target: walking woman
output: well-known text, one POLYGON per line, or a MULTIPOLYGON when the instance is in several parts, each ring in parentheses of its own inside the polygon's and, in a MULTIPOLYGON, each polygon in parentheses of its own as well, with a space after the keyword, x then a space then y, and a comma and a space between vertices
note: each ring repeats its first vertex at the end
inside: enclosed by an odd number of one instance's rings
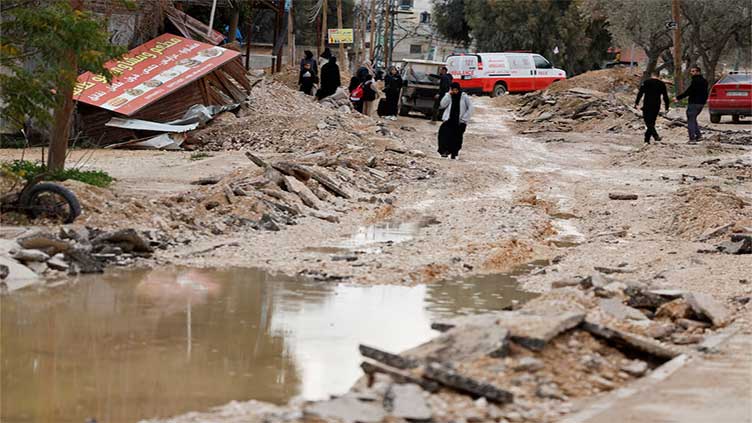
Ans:
POLYGON ((394 66, 390 66, 388 74, 385 78, 385 85, 384 89, 386 96, 386 108, 384 113, 385 119, 393 120, 397 120, 398 107, 399 99, 403 83, 402 79, 396 67, 394 66))
POLYGON ((451 159, 456 159, 462 146, 464 133, 473 111, 473 106, 467 94, 461 91, 460 84, 455 82, 451 84, 449 92, 445 94, 440 103, 440 108, 444 108, 443 118, 443 122, 439 129, 438 136, 439 154, 443 157, 451 156, 451 159))

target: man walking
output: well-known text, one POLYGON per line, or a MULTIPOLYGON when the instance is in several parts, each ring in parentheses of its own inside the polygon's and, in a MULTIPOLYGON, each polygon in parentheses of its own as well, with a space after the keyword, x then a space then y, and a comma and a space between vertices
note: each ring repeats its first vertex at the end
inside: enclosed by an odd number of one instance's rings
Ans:
POLYGON ((662 140, 655 129, 656 120, 660 110, 661 101, 661 97, 663 98, 667 112, 669 108, 669 99, 666 86, 658 77, 658 71, 653 71, 648 79, 641 84, 635 103, 635 109, 639 106, 640 100, 645 96, 642 109, 643 113, 643 118, 647 129, 645 133, 644 140, 645 144, 650 144, 651 136, 657 141, 662 140))
POLYGON ((439 113, 441 102, 445 95, 445 94, 449 92, 453 79, 452 75, 448 73, 448 67, 442 67, 438 76, 440 80, 439 87, 439 92, 434 98, 435 102, 433 107, 432 122, 439 120, 439 113))
POLYGON ((700 141, 702 135, 697 121, 697 117, 701 112, 708 98, 708 82, 701 74, 701 70, 697 65, 689 69, 692 76, 690 86, 681 94, 677 96, 674 100, 678 102, 684 98, 688 97, 688 104, 686 112, 689 136, 689 142, 694 143, 700 141))

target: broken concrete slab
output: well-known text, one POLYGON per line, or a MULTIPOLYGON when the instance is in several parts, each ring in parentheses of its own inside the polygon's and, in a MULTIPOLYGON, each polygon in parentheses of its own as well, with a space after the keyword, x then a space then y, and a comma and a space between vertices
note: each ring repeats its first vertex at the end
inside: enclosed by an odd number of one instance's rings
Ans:
POLYGON ((350 396, 343 396, 331 400, 312 403, 304 406, 303 411, 304 417, 317 418, 327 421, 331 419, 339 419, 346 423, 377 423, 382 421, 386 416, 386 412, 381 405, 372 401, 362 401, 357 398, 350 396))
POLYGON ((671 297, 662 295, 636 286, 628 286, 624 292, 627 296, 627 305, 631 307, 640 308, 645 308, 654 310, 672 299, 671 297))
POLYGON ((40 250, 32 249, 19 249, 11 252, 11 256, 12 258, 21 262, 44 262, 48 260, 50 256, 44 252, 40 250))
POLYGON ((671 359, 685 352, 683 350, 644 336, 633 334, 588 318, 582 323, 582 328, 590 333, 620 346, 624 346, 654 355, 655 357, 671 359))
POLYGON ((34 271, 13 259, 6 257, 0 256, 0 265, 7 267, 8 271, 7 275, 3 280, 8 292, 12 292, 16 290, 24 288, 33 284, 39 280, 39 276, 34 271))
POLYGON ((581 284, 581 279, 573 278, 569 278, 571 279, 565 279, 554 281, 551 285, 553 289, 577 286, 581 284))
POLYGON ((599 303, 600 308, 606 313, 620 320, 649 320, 643 313, 636 309, 625 305, 619 299, 602 299, 599 303))
POLYGON ((432 328, 445 331, 455 327, 490 327, 496 325, 509 330, 511 341, 532 350, 539 351, 543 349, 547 342, 559 334, 580 324, 585 317, 585 313, 572 311, 544 312, 535 313, 523 310, 508 311, 469 316, 464 316, 433 323, 432 328))
POLYGON ((430 363, 425 370, 425 376, 445 386, 453 389, 459 392, 465 393, 477 397, 485 397, 488 401, 502 404, 511 403, 513 400, 513 393, 500 388, 462 375, 438 363, 430 363))
POLYGON ((700 293, 689 293, 684 296, 685 298, 696 314, 704 316, 716 327, 724 326, 731 319, 731 314, 726 306, 708 294, 700 293))
POLYGON ((69 269, 69 264, 65 262, 62 258, 57 257, 53 257, 47 261, 47 264, 51 269, 56 270, 65 271, 69 269))
POLYGON ((392 384, 389 388, 384 399, 384 406, 391 416, 407 419, 413 421, 419 421, 430 420, 433 414, 430 407, 427 402, 423 391, 419 385, 415 384, 392 384))
POLYGON ((647 363, 641 360, 631 360, 630 362, 622 366, 621 370, 635 377, 640 377, 644 375, 647 371, 648 367, 647 363))
POLYGON ((404 353, 409 356, 423 358, 430 361, 447 362, 460 362, 472 360, 485 356, 496 357, 502 357, 507 355, 509 347, 509 330, 497 325, 492 324, 485 326, 462 326, 451 329, 444 334, 404 353))
POLYGON ((21 238, 17 240, 18 245, 25 249, 31 249, 40 250, 51 256, 61 252, 64 253, 72 249, 71 244, 66 241, 59 239, 56 235, 45 232, 38 232, 21 238))

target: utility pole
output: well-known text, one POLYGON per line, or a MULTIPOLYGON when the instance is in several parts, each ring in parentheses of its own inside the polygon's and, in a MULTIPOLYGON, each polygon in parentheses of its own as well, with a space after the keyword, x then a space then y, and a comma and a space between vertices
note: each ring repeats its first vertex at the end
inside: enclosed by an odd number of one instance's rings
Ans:
POLYGON ((674 62, 674 80, 675 96, 682 92, 683 86, 682 73, 681 36, 680 13, 680 9, 679 0, 672 0, 672 17, 675 25, 673 42, 674 46, 673 58, 674 62))
POLYGON ((328 7, 327 0, 323 0, 322 8, 321 27, 321 41, 320 48, 323 53, 325 49, 328 38, 327 14, 328 7))
POLYGON ((361 64, 366 58, 366 36, 367 20, 366 5, 365 0, 361 0, 360 17, 360 37, 359 52, 360 50, 359 58, 361 64))
MULTIPOLYGON (((340 30, 340 34, 343 28, 342 23, 343 22, 342 17, 342 0, 337 0, 337 20, 338 30, 340 30)), ((343 44, 340 39, 339 46, 339 54, 340 58, 337 60, 342 60, 346 67, 349 62, 346 60, 344 42, 343 44)))
POLYGON ((388 59, 391 53, 390 48, 390 34, 391 4, 391 0, 385 0, 384 26, 383 56, 384 66, 385 68, 389 66, 388 59))
POLYGON ((375 59, 374 55, 376 27, 375 20, 375 14, 376 0, 370 0, 370 44, 369 57, 372 63, 375 59))

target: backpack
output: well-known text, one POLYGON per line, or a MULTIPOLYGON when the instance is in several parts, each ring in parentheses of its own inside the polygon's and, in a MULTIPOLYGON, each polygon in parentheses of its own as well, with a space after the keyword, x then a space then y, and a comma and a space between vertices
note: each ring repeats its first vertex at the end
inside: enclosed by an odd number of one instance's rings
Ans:
POLYGON ((363 94, 363 100, 366 101, 372 101, 376 99, 378 94, 374 88, 373 83, 373 82, 368 81, 370 82, 366 88, 365 84, 367 83, 364 83, 363 94))
POLYGON ((351 91, 350 96, 350 100, 354 102, 360 101, 363 99, 364 91, 363 84, 359 84, 355 89, 351 91))

